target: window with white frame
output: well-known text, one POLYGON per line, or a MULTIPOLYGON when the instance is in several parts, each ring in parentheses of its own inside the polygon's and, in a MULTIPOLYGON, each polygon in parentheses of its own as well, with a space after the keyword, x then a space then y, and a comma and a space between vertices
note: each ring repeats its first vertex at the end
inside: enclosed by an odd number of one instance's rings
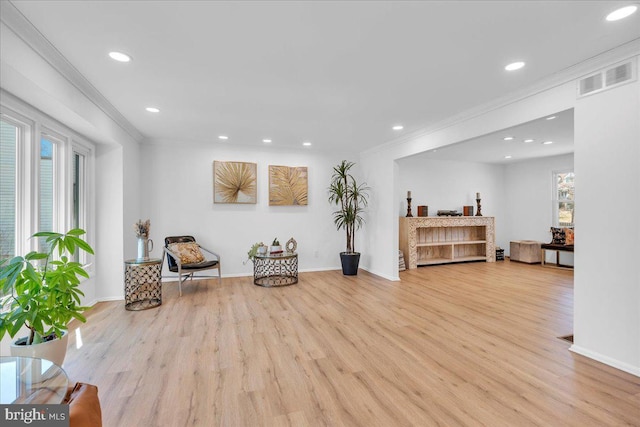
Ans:
POLYGON ((554 225, 557 227, 574 227, 575 203, 574 197, 575 193, 575 176, 573 170, 565 170, 563 171, 557 171, 553 173, 553 181, 554 185, 553 192, 553 209, 554 225))
MULTIPOLYGON (((39 231, 65 232, 73 228, 86 229, 88 242, 92 241, 90 207, 88 203, 90 187, 90 170, 93 160, 94 145, 82 139, 72 131, 49 117, 30 107, 20 104, 20 113, 3 105, 0 111, 0 260, 27 253, 33 250, 44 251, 48 249, 44 240, 35 241, 29 237, 39 231)), ((84 253, 75 259, 85 264, 89 262, 84 253)))

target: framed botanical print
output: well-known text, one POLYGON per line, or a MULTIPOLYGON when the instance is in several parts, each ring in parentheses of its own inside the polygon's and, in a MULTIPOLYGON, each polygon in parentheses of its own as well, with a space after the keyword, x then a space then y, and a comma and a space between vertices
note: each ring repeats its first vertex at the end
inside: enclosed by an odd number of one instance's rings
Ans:
POLYGON ((299 167, 277 166, 269 165, 269 204, 273 206, 304 205, 308 205, 308 172, 307 167, 299 167))
POLYGON ((257 204, 257 167, 256 163, 222 161, 214 161, 213 169, 214 187, 214 203, 229 204, 257 204))

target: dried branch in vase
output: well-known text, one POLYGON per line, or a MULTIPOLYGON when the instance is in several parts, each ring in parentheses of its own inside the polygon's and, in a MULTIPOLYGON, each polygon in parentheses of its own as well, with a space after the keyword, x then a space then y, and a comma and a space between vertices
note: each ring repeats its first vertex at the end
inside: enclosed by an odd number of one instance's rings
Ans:
POLYGON ((134 226, 134 230, 136 233, 136 237, 141 238, 148 238, 150 229, 150 220, 148 219, 145 221, 139 220, 134 226))

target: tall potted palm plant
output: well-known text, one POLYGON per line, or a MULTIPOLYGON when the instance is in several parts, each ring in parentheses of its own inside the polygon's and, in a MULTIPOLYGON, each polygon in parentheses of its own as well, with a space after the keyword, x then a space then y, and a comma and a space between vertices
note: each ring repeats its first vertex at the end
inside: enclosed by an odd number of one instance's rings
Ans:
POLYGON ((357 275, 360 253, 355 251, 355 231, 360 228, 364 222, 362 214, 368 203, 368 194, 369 188, 366 183, 358 184, 356 180, 351 174, 351 169, 356 163, 345 160, 333 168, 333 173, 328 191, 330 204, 337 206, 337 210, 333 212, 333 219, 337 230, 344 229, 346 233, 346 251, 340 253, 343 275, 357 275))

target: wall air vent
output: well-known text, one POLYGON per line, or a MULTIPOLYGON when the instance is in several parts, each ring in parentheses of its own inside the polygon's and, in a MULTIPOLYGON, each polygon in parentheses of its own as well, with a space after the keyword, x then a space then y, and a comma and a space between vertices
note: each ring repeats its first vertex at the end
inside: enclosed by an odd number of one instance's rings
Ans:
POLYGON ((629 62, 606 70, 605 79, 605 86, 607 87, 632 79, 632 72, 631 63, 629 62))
POLYGON ((578 82, 578 97, 581 97, 609 89, 628 82, 635 80, 635 62, 630 61, 625 63, 616 65, 612 67, 602 70, 597 73, 581 79, 578 82))
POLYGON ((580 96, 583 96, 593 92, 601 90, 603 86, 602 81, 602 73, 598 73, 598 74, 587 77, 579 81, 579 92, 580 96))

